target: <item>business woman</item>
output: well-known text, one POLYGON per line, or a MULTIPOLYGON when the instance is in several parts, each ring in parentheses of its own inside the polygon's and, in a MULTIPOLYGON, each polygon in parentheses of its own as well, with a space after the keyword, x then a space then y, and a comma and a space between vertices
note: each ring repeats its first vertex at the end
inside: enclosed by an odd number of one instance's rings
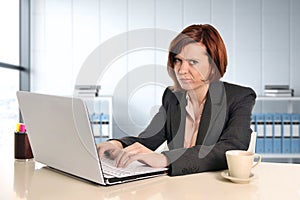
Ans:
POLYGON ((225 152, 231 149, 247 149, 250 139, 251 132, 250 125, 252 109, 255 103, 256 94, 252 89, 220 81, 226 71, 227 63, 227 55, 225 45, 218 31, 212 26, 208 24, 192 25, 184 29, 179 35, 174 38, 169 47, 168 64, 168 74, 172 78, 174 85, 166 89, 162 98, 162 105, 146 129, 136 137, 126 137, 97 144, 100 159, 106 153, 116 160, 116 167, 125 167, 135 160, 145 163, 153 167, 168 167, 171 176, 188 174, 223 169, 227 168, 225 152), (166 140, 169 150, 159 153, 153 151, 166 140))

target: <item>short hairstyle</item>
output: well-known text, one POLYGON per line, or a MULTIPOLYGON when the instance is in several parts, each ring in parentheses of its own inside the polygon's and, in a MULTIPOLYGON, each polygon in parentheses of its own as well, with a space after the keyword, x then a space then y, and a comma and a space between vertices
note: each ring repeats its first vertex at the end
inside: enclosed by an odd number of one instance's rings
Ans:
POLYGON ((221 36, 217 30, 211 25, 207 24, 201 24, 197 25, 191 25, 187 27, 179 34, 174 38, 170 44, 169 48, 168 59, 168 72, 170 76, 174 82, 174 88, 181 88, 176 78, 174 71, 174 66, 175 56, 180 53, 185 46, 192 43, 200 43, 204 45, 206 49, 211 67, 211 72, 207 81, 211 81, 210 82, 218 80, 225 74, 227 65, 227 54, 225 45, 221 36), (213 69, 214 69, 219 69, 213 73, 213 69))

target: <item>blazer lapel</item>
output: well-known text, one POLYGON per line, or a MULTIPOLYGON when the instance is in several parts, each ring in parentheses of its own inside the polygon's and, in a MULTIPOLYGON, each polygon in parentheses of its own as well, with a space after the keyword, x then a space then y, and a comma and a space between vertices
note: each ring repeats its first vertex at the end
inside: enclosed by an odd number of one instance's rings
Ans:
POLYGON ((209 127, 211 116, 211 99, 208 91, 207 99, 206 100, 203 111, 200 122, 198 130, 198 134, 196 142, 196 144, 201 145, 203 144, 205 136, 206 136, 207 131, 209 127))
POLYGON ((226 96, 225 89, 222 82, 213 82, 215 83, 211 83, 207 96, 207 101, 204 108, 201 120, 199 127, 197 140, 197 144, 210 145, 214 145, 218 140, 222 131, 225 122, 227 105, 226 104, 226 96))
POLYGON ((169 145, 170 147, 175 149, 178 148, 182 148, 184 145, 184 136, 185 130, 186 116, 186 112, 185 108, 187 103, 186 98, 186 92, 174 92, 175 96, 177 97, 178 103, 172 107, 171 113, 171 128, 172 140, 170 144, 169 145))

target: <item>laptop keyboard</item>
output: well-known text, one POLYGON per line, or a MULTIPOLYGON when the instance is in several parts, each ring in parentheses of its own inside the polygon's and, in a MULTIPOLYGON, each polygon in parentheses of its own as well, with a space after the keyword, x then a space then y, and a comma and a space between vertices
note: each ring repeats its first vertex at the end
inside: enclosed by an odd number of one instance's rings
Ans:
POLYGON ((161 171, 165 171, 168 169, 166 168, 153 168, 141 163, 137 161, 135 161, 130 164, 125 168, 119 168, 115 167, 115 160, 113 160, 105 156, 103 156, 103 157, 101 160, 102 167, 105 177, 110 178, 115 177, 119 178, 131 176, 138 175, 155 172, 161 171))

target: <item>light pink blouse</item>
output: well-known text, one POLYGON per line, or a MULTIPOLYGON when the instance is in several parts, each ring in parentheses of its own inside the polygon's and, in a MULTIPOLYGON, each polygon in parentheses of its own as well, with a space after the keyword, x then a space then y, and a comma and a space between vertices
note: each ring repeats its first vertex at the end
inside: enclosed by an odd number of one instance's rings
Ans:
POLYGON ((187 93, 186 97, 187 101, 186 109, 187 113, 186 117, 185 136, 184 143, 184 147, 187 148, 195 146, 198 133, 198 131, 199 125, 203 110, 206 99, 204 99, 200 106, 198 111, 193 109, 193 105, 196 104, 198 104, 198 102, 194 102, 187 93))

